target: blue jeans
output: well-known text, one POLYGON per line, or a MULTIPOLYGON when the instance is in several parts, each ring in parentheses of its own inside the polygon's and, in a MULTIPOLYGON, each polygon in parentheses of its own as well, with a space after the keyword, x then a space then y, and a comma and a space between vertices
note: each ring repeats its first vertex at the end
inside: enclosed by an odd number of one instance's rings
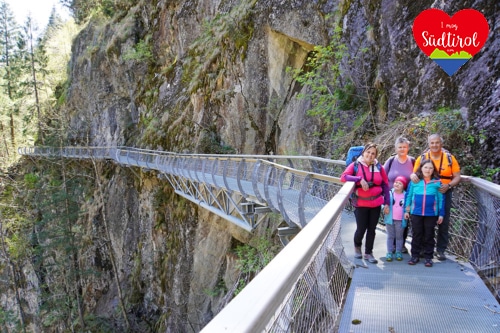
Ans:
POLYGON ((402 220, 393 220, 393 224, 386 224, 387 238, 387 252, 392 252, 394 248, 394 243, 396 252, 401 252, 404 244, 404 239, 403 234, 405 228, 402 227, 402 220))

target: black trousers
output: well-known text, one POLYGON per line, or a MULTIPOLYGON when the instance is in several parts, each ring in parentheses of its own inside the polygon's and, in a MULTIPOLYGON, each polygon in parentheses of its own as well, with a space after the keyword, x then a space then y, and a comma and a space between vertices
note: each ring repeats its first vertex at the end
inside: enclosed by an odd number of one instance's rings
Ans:
POLYGON ((449 241, 449 228, 451 209, 452 198, 453 190, 449 189, 444 195, 444 202, 445 214, 443 218, 443 222, 438 225, 438 229, 436 249, 437 251, 444 252, 447 248, 449 241))
POLYGON ((438 216, 429 216, 411 215, 412 232, 413 232, 412 236, 411 251, 412 257, 419 257, 422 251, 425 259, 432 259, 434 250, 435 240, 434 236, 435 234, 435 227, 437 223, 438 216))
POLYGON ((354 236, 354 243, 356 247, 361 247, 363 239, 366 232, 365 254, 372 254, 374 243, 375 235, 375 231, 377 226, 381 211, 381 206, 373 208, 361 207, 356 207, 354 212, 356 220, 356 225, 357 227, 354 236))

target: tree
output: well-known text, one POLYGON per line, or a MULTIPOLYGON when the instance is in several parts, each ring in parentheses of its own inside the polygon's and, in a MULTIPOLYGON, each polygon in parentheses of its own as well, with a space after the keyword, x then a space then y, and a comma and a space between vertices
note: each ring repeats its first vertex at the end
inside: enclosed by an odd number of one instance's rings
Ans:
POLYGON ((20 98, 26 99, 26 104, 30 113, 30 118, 33 119, 33 111, 36 110, 36 115, 38 131, 42 144, 44 143, 42 125, 41 127, 42 115, 40 95, 40 91, 43 87, 43 79, 47 73, 46 67, 48 62, 43 43, 40 43, 41 39, 35 41, 35 35, 38 29, 30 14, 29 14, 23 27, 23 32, 19 43, 18 44, 21 69, 24 74, 22 78, 21 85, 22 89, 19 95, 20 98))
MULTIPOLYGON (((2 75, 3 79, 2 85, 10 103, 16 100, 18 83, 20 73, 13 60, 14 55, 17 51, 17 42, 19 35, 19 29, 9 5, 3 1, 0 4, 0 63, 2 66, 3 71, 2 75)), ((1 113, 7 115, 9 124, 11 146, 15 148, 16 140, 15 124, 14 115, 18 110, 15 106, 9 105, 4 105, 1 113)), ((0 128, 4 128, 3 124, 0 124, 0 128)))

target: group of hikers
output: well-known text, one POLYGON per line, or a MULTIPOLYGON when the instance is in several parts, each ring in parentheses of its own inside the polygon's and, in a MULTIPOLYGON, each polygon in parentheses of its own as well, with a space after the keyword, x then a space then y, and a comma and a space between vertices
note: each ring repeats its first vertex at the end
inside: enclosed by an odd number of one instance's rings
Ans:
POLYGON ((453 188, 460 182, 460 167, 455 157, 443 148, 443 138, 438 134, 430 134, 428 138, 428 149, 416 158, 409 155, 410 141, 404 137, 398 137, 395 142, 395 155, 390 157, 383 165, 377 161, 379 150, 375 143, 369 143, 362 147, 362 152, 353 162, 348 164, 341 176, 341 182, 352 181, 357 185, 351 198, 356 222, 356 230, 354 236, 355 258, 362 258, 371 263, 378 263, 373 253, 376 229, 382 210, 387 232, 387 248, 386 261, 403 261, 403 254, 408 252, 405 245, 410 223, 412 232, 410 265, 415 265, 424 257, 426 267, 433 267, 433 255, 440 261, 446 260, 445 252, 449 242, 449 226, 453 188), (366 234, 365 245, 363 255, 362 244, 366 234), (435 237, 435 229, 438 225, 437 237, 435 237))

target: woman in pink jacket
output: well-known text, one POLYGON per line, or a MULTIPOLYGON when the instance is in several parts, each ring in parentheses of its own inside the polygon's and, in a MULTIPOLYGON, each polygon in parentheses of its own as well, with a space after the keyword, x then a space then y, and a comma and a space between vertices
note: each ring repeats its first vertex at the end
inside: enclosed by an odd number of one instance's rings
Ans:
POLYGON ((356 188, 352 197, 352 203, 355 208, 354 212, 357 226, 354 236, 355 254, 355 258, 363 258, 361 249, 363 239, 366 235, 364 259, 371 263, 376 263, 378 262, 372 254, 376 227, 380 216, 382 204, 384 207, 384 213, 388 214, 390 200, 388 178, 384 169, 377 160, 378 150, 377 145, 373 143, 368 143, 364 148, 361 154, 356 161, 347 166, 341 177, 341 182, 352 181, 356 183, 356 188))

